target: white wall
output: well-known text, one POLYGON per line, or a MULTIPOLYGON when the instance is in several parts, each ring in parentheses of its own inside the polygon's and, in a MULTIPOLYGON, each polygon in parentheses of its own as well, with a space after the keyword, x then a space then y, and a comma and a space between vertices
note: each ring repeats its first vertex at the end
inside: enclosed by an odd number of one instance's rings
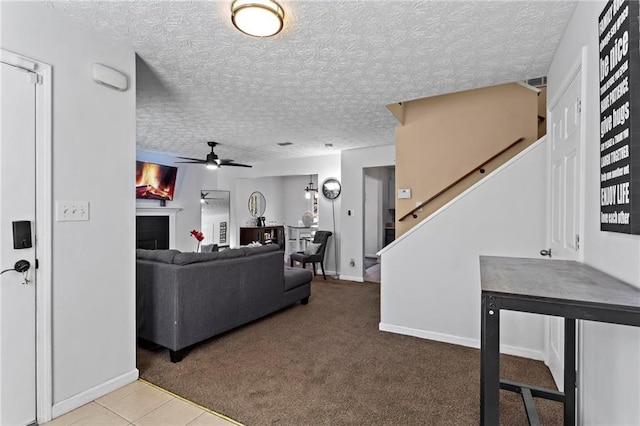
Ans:
POLYGON ((395 145, 390 145, 379 147, 342 151, 342 194, 338 200, 342 200, 340 208, 340 220, 342 233, 339 237, 341 242, 339 254, 340 262, 340 278, 348 280, 363 281, 364 273, 363 257, 364 249, 364 218, 363 214, 364 204, 363 196, 364 188, 364 168, 390 166, 395 165, 395 145), (350 262, 353 258, 354 266, 350 266, 350 262))
MULTIPOLYGON (((183 251, 196 251, 197 241, 189 232, 194 229, 200 230, 201 224, 201 209, 200 198, 202 189, 209 189, 217 187, 216 176, 216 171, 207 170, 204 166, 175 163, 176 158, 166 154, 138 149, 136 153, 136 160, 178 167, 174 199, 166 202, 166 206, 181 209, 176 215, 176 241, 171 243, 171 247, 183 251), (216 186, 206 186, 210 184, 216 186)), ((145 200, 139 199, 135 201, 137 207, 160 207, 160 202, 156 200, 145 200)))
POLYGON ((254 226, 255 220, 251 215, 248 209, 248 202, 250 194, 256 191, 260 192, 265 196, 266 206, 264 215, 267 226, 272 220, 277 224, 282 224, 284 215, 283 202, 283 194, 282 187, 283 181, 282 177, 266 177, 258 179, 237 179, 235 190, 237 204, 236 217, 240 227, 249 226, 254 226))
POLYGON ((53 13, 50 6, 28 2, 2 2, 0 42, 3 48, 52 65, 53 69, 53 201, 85 200, 90 202, 90 220, 86 222, 53 222, 53 274, 52 283, 53 414, 70 409, 117 386, 137 378, 135 355, 135 201, 132 183, 135 179, 135 59, 133 50, 53 13), (91 64, 98 62, 117 69, 128 75, 130 87, 125 93, 94 84, 90 76, 91 64))
MULTIPOLYGON (((480 347, 480 282, 479 255, 536 257, 545 240, 546 170, 546 144, 544 140, 536 143, 505 165, 422 222, 381 251, 381 330, 394 332, 474 347, 480 347)), ((502 314, 501 329, 501 348, 503 352, 543 360, 544 342, 544 317, 537 315, 506 311, 502 314)))
MULTIPOLYGON (((559 88, 580 56, 582 47, 587 46, 587 62, 582 75, 586 82, 586 94, 582 101, 582 109, 586 123, 585 144, 585 179, 584 183, 585 211, 585 231, 583 242, 584 262, 640 288, 640 237, 600 231, 599 218, 599 141, 599 53, 597 28, 598 18, 607 3, 603 1, 579 2, 548 72, 548 100, 552 100, 559 95, 559 88)), ((583 424, 631 425, 640 423, 640 328, 593 323, 585 321, 584 325, 582 381, 583 400, 581 404, 581 419, 583 424)), ((639 119, 634 111, 634 120, 639 119)))

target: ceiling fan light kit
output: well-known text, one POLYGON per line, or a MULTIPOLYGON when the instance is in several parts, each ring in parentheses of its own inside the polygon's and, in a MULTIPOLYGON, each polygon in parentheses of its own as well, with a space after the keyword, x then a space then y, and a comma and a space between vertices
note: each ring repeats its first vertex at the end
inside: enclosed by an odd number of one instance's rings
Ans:
POLYGON ((231 6, 231 17, 233 25, 240 31, 248 35, 256 37, 268 37, 276 35, 282 30, 284 21, 284 11, 280 5, 272 0, 235 0, 231 6))

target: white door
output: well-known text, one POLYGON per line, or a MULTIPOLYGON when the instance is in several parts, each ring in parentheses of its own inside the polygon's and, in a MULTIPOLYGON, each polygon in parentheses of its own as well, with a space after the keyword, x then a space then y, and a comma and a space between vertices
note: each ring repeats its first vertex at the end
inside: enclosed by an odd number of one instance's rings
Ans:
MULTIPOLYGON (((550 244, 552 258, 556 259, 577 260, 579 250, 580 212, 580 124, 581 72, 578 72, 550 111, 550 210, 550 244)), ((564 320, 556 317, 549 317, 547 324, 547 360, 558 389, 563 390, 564 342, 564 320)))
POLYGON ((35 74, 1 63, 0 74, 0 229, 0 270, 12 269, 18 260, 27 260, 32 266, 25 274, 7 270, 0 277, 0 425, 25 425, 36 421, 36 345, 35 232, 35 173, 36 107, 35 74), (13 239, 13 221, 30 221, 32 247, 15 249, 13 239), (30 280, 25 285, 25 277, 30 280))

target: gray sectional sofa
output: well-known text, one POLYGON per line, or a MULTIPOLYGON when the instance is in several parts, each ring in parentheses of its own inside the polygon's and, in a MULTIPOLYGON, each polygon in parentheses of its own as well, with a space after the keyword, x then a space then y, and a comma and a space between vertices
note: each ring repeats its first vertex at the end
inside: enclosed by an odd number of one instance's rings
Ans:
POLYGON ((190 346, 231 329, 255 320, 299 301, 303 304, 307 304, 310 294, 310 283, 313 277, 310 271, 285 267, 282 252, 276 244, 257 247, 246 247, 210 253, 182 253, 176 250, 137 250, 136 273, 137 315, 137 338, 168 348, 172 362, 180 362, 190 346))

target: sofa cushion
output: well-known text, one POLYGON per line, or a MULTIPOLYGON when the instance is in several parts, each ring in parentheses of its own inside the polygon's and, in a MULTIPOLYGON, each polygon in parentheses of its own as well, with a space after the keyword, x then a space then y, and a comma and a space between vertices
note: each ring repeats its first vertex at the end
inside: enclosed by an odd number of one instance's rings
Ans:
POLYGON ((284 286, 286 291, 293 289, 308 283, 312 281, 313 275, 311 271, 309 270, 298 268, 293 268, 286 266, 284 268, 284 286))
POLYGON ((178 254, 180 254, 180 251, 175 249, 161 250, 136 249, 136 258, 139 259, 150 260, 170 264, 174 262, 174 257, 178 254))
POLYGON ((252 247, 241 247, 240 250, 243 250, 246 256, 250 256, 258 254, 276 251, 280 250, 279 245, 275 244, 269 244, 265 245, 252 247))
POLYGON ((231 259, 245 256, 243 249, 228 249, 220 252, 198 253, 178 253, 174 258, 173 263, 179 265, 185 265, 223 259, 231 259))

